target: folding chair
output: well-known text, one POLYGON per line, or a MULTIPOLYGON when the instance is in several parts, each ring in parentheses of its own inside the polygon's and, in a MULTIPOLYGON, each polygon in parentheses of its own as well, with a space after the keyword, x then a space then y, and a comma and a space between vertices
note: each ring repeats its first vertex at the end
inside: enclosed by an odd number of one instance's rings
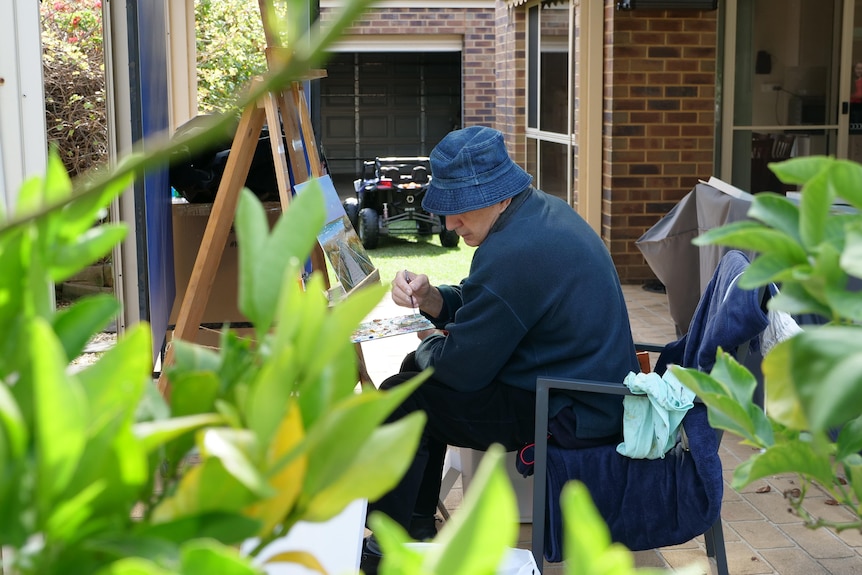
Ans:
MULTIPOLYGON (((537 565, 543 566, 543 556, 550 562, 562 561, 563 527, 559 502, 560 492, 566 481, 577 479, 585 484, 611 532, 612 539, 622 543, 632 550, 652 549, 686 542, 704 534, 707 555, 715 560, 719 575, 727 575, 728 571, 720 514, 723 491, 721 462, 718 454, 721 432, 709 426, 705 405, 698 402, 687 412, 682 422, 686 441, 681 440, 661 459, 633 459, 617 453, 615 444, 583 449, 567 449, 548 443, 548 407, 551 391, 589 392, 631 395, 624 383, 541 377, 537 381, 532 548, 537 565)), ((699 302, 688 333, 679 340, 665 346, 647 346, 651 351, 662 350, 659 361, 709 371, 714 363, 716 349, 720 346, 741 362, 748 353, 750 342, 756 341, 769 322, 763 303, 764 290, 750 291, 738 289, 736 280, 749 263, 748 257, 733 249, 723 257, 699 302)))

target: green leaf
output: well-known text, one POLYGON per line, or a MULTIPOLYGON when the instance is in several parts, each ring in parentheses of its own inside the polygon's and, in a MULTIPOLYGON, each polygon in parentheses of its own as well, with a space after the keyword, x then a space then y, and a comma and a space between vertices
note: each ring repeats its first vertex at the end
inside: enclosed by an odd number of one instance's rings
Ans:
POLYGON ((779 359, 771 360, 775 350, 764 360, 763 369, 768 382, 767 401, 776 383, 793 387, 805 414, 808 430, 814 432, 824 432, 856 418, 859 414, 858 398, 862 395, 862 327, 825 326, 815 330, 805 331, 779 345, 784 349, 779 359), (824 381, 828 386, 828 393, 824 393, 824 381))
POLYGON ((166 368, 167 375, 171 378, 184 372, 207 371, 217 372, 222 364, 221 359, 219 355, 216 351, 181 340, 175 340, 171 342, 174 350, 174 364, 166 368))
MULTIPOLYGON (((6 458, 1 461, 14 461, 24 456, 29 438, 29 430, 14 397, 5 384, 0 384, 0 431, 4 432, 7 449, 6 458)), ((2 441, 3 435, 0 435, 0 441, 2 441)))
POLYGON ((737 434, 755 445, 771 445, 774 441, 771 425, 762 410, 752 400, 758 381, 749 372, 728 354, 720 350, 717 354, 716 363, 709 375, 694 369, 685 369, 676 366, 672 367, 673 373, 707 405, 710 424, 714 427, 727 430, 737 434))
POLYGON ((240 555, 238 550, 212 541, 197 539, 184 544, 181 549, 181 571, 183 575, 262 575, 262 571, 252 565, 251 560, 240 555))
POLYGON ((111 564, 98 572, 97 575, 176 575, 173 571, 166 570, 150 560, 137 557, 126 557, 111 564))
POLYGON ((86 438, 85 431, 89 413, 82 390, 75 378, 67 377, 65 372, 66 364, 64 352, 49 324, 43 318, 33 318, 29 352, 32 363, 36 442, 39 506, 45 513, 54 505, 53 498, 65 489, 74 472, 85 446, 86 438))
MULTIPOLYGON (((343 462, 343 467, 324 478, 320 486, 306 485, 305 490, 314 489, 314 493, 307 504, 302 518, 309 521, 325 521, 340 513, 350 502, 359 499, 376 500, 396 486, 413 460, 426 419, 424 412, 415 412, 395 422, 378 427, 349 459, 343 462)), ((327 457, 309 449, 309 458, 327 457)), ((330 436, 331 441, 337 441, 338 437, 330 436)))
POLYGON ((801 239, 799 233, 799 210, 796 204, 790 201, 783 195, 768 192, 756 194, 746 216, 760 221, 764 224, 783 233, 795 242, 801 245, 801 239))
POLYGON ((755 289, 773 283, 778 283, 790 279, 792 272, 792 268, 796 263, 778 254, 761 254, 755 258, 740 278, 738 284, 741 289, 755 289))
POLYGON ((223 418, 217 414, 201 414, 183 417, 177 417, 172 419, 138 423, 134 427, 135 435, 141 440, 144 450, 149 453, 169 441, 204 426, 211 425, 217 425, 223 423, 223 418))
POLYGON ((827 217, 828 219, 832 202, 835 195, 835 191, 829 178, 828 171, 821 171, 806 183, 802 191, 800 205, 800 234, 804 245, 811 251, 823 241, 827 217))
POLYGON ((128 226, 124 223, 96 225, 75 239, 73 243, 57 246, 50 265, 51 278, 54 282, 59 283, 71 277, 88 265, 111 253, 114 246, 122 242, 128 231, 128 226))
POLYGON ((176 543, 182 543, 195 538, 211 538, 229 545, 236 545, 255 535, 259 528, 259 523, 239 512, 209 511, 203 511, 192 516, 180 517, 173 520, 159 523, 143 523, 138 526, 138 530, 133 534, 133 540, 144 537, 176 543))
POLYGON ((728 246, 773 255, 788 261, 799 263, 805 263, 807 255, 803 248, 790 237, 779 231, 768 228, 759 223, 751 221, 740 221, 731 223, 708 231, 694 239, 692 243, 699 246, 715 244, 728 246))
POLYGON ((634 557, 619 544, 612 543, 609 530, 594 504, 588 490, 584 484, 578 481, 572 481, 564 486, 560 499, 561 508, 563 512, 565 525, 564 532, 564 544, 567 573, 629 573, 634 571, 634 557), (607 561, 605 555, 610 553, 616 568, 613 572, 598 567, 607 561))
POLYGON ((499 445, 493 445, 486 453, 458 512, 452 516, 435 539, 436 545, 430 546, 420 552, 405 545, 407 537, 402 528, 380 513, 374 513, 368 520, 383 549, 382 574, 405 573, 445 573, 451 575, 493 575, 497 573, 506 549, 513 546, 516 541, 518 526, 518 512, 513 490, 503 466, 505 453, 499 445))
POLYGON ((112 295, 95 295, 79 299, 67 308, 59 310, 53 320, 54 329, 63 346, 67 357, 72 358, 79 356, 93 335, 102 330, 118 312, 120 308, 119 302, 112 295))
POLYGON ((797 430, 807 430, 809 426, 804 410, 793 382, 793 378, 789 371, 793 369, 793 350, 792 345, 788 340, 775 346, 762 362, 762 369, 765 377, 766 395, 766 408, 771 419, 790 429, 797 430))
POLYGON ((822 486, 829 489, 834 481, 830 458, 828 455, 817 453, 807 441, 793 440, 785 443, 777 444, 768 448, 764 452, 753 455, 750 459, 737 467, 734 473, 732 484, 734 489, 741 489, 755 480, 786 473, 798 473, 818 482, 822 486))
POLYGON ((274 354, 258 373, 256 378, 250 383, 245 416, 249 428, 255 432, 260 442, 264 445, 270 440, 284 417, 288 407, 288 399, 295 390, 295 382, 301 366, 292 346, 277 347, 274 354))
POLYGON ((189 468, 180 481, 174 493, 159 502, 152 512, 151 519, 152 523, 170 523, 182 518, 194 517, 206 513, 216 512, 239 513, 258 498, 226 470, 220 459, 207 458, 189 468))
POLYGON ((273 492, 265 478, 252 461, 261 459, 260 446, 254 434, 247 430, 243 430, 227 428, 204 429, 199 436, 199 448, 202 456, 218 458, 231 475, 258 497, 265 498, 272 496, 273 492))
POLYGON ((838 160, 833 163, 830 175, 838 195, 846 200, 858 210, 862 210, 862 165, 848 160, 838 160))
POLYGON ((779 177, 782 182, 792 184, 803 185, 825 170, 828 170, 834 161, 832 158, 823 156, 808 156, 793 158, 782 162, 770 164, 770 169, 779 177))
POLYGON ((845 248, 841 254, 840 265, 845 272, 856 277, 862 277, 862 223, 858 220, 846 226, 846 239, 845 248))
POLYGON ((841 460, 851 455, 862 452, 862 415, 843 425, 840 431, 836 442, 837 448, 836 459, 841 460))
POLYGON ((792 315, 809 313, 820 315, 827 318, 832 318, 832 312, 830 308, 817 300, 802 286, 797 283, 793 283, 788 281, 782 285, 781 291, 770 300, 770 306, 775 309, 780 310, 792 315))
POLYGON ((325 213, 322 196, 318 186, 311 186, 307 192, 294 197, 288 210, 279 217, 270 234, 263 233, 268 227, 265 222, 261 222, 262 208, 259 201, 250 191, 244 189, 239 202, 236 221, 240 271, 239 286, 239 308, 252 322, 259 337, 269 331, 276 313, 280 289, 283 282, 293 280, 284 276, 293 260, 303 261, 307 258, 325 221, 325 213), (254 225, 263 229, 252 229, 254 225))
POLYGON ((328 487, 339 479, 343 469, 350 464, 372 435, 374 431, 416 388, 428 375, 424 377, 416 377, 390 390, 383 392, 374 391, 353 395, 334 407, 310 428, 306 426, 308 437, 308 452, 316 455, 310 459, 303 491, 303 499, 328 487))

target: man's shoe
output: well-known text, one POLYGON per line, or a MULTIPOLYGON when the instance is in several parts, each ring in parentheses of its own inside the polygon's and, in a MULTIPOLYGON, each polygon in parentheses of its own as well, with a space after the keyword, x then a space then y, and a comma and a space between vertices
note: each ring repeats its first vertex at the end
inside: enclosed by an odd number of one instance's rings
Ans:
POLYGON ((428 541, 433 539, 437 534, 437 520, 436 515, 424 516, 414 515, 411 520, 408 532, 411 538, 417 541, 428 541))
POLYGON ((360 565, 360 568, 365 575, 378 575, 379 566, 382 556, 372 552, 368 549, 368 538, 366 537, 363 541, 360 565))

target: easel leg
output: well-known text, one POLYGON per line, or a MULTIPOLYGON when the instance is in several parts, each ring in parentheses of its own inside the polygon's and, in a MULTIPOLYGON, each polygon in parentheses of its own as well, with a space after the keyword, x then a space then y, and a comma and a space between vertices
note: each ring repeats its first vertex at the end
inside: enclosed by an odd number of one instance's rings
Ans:
MULTIPOLYGON (((197 334, 235 215, 240 191, 245 183, 265 118, 265 110, 251 104, 243 113, 232 144, 223 176, 219 186, 189 281, 178 314, 173 339, 195 341, 197 334)), ((173 362, 173 345, 168 345, 157 387, 164 397, 169 397, 170 387, 164 369, 173 362)))

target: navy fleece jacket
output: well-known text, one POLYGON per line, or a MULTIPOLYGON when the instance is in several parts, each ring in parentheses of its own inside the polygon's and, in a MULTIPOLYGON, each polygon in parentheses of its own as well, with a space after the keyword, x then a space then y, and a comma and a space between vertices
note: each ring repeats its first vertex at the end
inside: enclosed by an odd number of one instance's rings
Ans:
MULTIPOLYGON (((445 303, 439 317, 429 319, 449 334, 427 337, 417 349, 416 359, 421 368, 433 367, 435 379, 457 390, 476 390, 488 385, 508 385, 535 391, 537 376, 569 377, 622 382, 629 371, 639 371, 625 303, 614 264, 602 240, 566 202, 532 188, 515 196, 475 252, 468 277, 458 286, 438 286, 445 303)), ((576 393, 552 398, 552 416, 569 404, 577 416, 576 436, 583 438, 603 437, 620 431, 622 424, 622 405, 620 397, 576 393)))

